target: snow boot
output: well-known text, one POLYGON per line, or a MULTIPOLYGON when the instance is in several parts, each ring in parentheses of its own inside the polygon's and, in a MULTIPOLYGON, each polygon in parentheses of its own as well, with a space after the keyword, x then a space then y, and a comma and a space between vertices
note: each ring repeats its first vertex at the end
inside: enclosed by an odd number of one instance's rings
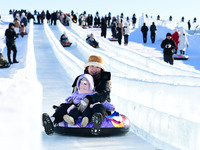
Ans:
POLYGON ((92 117, 93 126, 91 130, 91 133, 94 135, 99 135, 101 130, 100 128, 103 121, 103 117, 101 113, 94 113, 94 115, 92 117))
POLYGON ((64 121, 65 121, 69 124, 74 125, 74 120, 71 116, 67 115, 64 115, 63 117, 64 121))
POLYGON ((88 117, 83 117, 81 124, 82 127, 86 127, 89 121, 88 117))
POLYGON ((54 132, 54 126, 52 121, 51 120, 51 119, 47 113, 43 113, 42 116, 42 120, 43 126, 45 130, 45 133, 48 135, 52 135, 54 132))

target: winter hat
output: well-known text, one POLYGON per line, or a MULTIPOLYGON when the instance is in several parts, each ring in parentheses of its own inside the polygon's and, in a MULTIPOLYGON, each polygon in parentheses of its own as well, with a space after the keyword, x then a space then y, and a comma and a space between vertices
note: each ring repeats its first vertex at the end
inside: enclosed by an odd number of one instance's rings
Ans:
POLYGON ((76 85, 79 91, 80 89, 80 83, 83 78, 87 79, 87 81, 88 81, 90 86, 89 91, 93 91, 94 89, 94 82, 93 77, 89 74, 82 74, 78 79, 76 85))
POLYGON ((9 26, 10 29, 12 25, 13 26, 15 27, 15 24, 14 23, 10 23, 9 26))
POLYGON ((103 64, 104 62, 103 58, 101 56, 91 55, 89 58, 87 63, 85 65, 84 63, 84 68, 88 67, 89 66, 95 66, 100 68, 104 70, 105 70, 105 68, 103 64))
POLYGON ((171 33, 167 33, 166 36, 171 36, 171 33))

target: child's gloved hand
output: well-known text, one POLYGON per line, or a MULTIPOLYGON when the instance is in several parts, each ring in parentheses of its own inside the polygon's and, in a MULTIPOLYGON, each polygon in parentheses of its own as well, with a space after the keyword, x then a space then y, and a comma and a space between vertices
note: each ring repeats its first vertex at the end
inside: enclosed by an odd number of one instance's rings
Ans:
POLYGON ((68 115, 69 114, 71 110, 75 108, 75 105, 71 105, 67 110, 68 115))
POLYGON ((82 100, 78 105, 78 110, 82 112, 86 109, 89 104, 89 100, 86 98, 82 100))

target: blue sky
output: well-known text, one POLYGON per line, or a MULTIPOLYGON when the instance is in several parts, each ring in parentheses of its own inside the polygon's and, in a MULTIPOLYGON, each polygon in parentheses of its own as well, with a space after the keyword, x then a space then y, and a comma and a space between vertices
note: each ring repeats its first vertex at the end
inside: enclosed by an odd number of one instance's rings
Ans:
POLYGON ((84 0, 86 1, 80 0, 43 0, 34 0, 30 1, 26 0, 18 0, 8 1, 4 0, 4 2, 1 2, 1 12, 6 12, 10 9, 26 9, 31 11, 36 10, 40 11, 49 9, 50 11, 57 10, 61 10, 68 13, 72 11, 80 13, 84 11, 85 9, 87 13, 95 14, 98 10, 100 15, 104 15, 109 13, 110 11, 112 15, 122 14, 120 13, 123 12, 125 16, 132 16, 133 13, 136 13, 136 16, 140 16, 143 13, 147 14, 150 16, 155 16, 160 15, 161 19, 168 19, 171 14, 174 19, 179 20, 183 15, 187 21, 188 19, 192 20, 196 16, 198 21, 200 18, 200 0, 186 0, 188 1, 180 0, 169 0, 165 1, 159 0, 84 0))

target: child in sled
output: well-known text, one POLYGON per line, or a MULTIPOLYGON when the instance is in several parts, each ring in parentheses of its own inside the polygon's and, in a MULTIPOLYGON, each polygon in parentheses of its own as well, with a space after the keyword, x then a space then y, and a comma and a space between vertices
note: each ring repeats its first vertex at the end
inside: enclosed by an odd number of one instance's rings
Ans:
POLYGON ((71 45, 71 44, 68 39, 68 37, 65 31, 61 36, 60 39, 61 44, 64 46, 71 45))
MULTIPOLYGON (((56 124, 63 121, 63 120, 67 122, 69 124, 73 125, 75 124, 75 120, 78 119, 79 116, 82 116, 82 120, 81 125, 83 127, 87 126, 88 123, 90 118, 92 117, 92 113, 91 108, 98 103, 92 104, 87 103, 84 99, 87 95, 92 95, 96 93, 95 91, 94 93, 94 84, 93 77, 89 74, 82 74, 78 79, 76 85, 77 83, 77 86, 78 90, 76 91, 64 101, 67 103, 62 103, 56 110, 56 111, 51 118, 53 119, 54 124, 56 124)), ((107 102, 105 102, 101 103, 105 106, 106 110, 111 112, 115 110, 114 106, 111 104, 107 102)), ((44 127, 47 134, 51 134, 54 132, 48 129, 53 128, 53 124, 52 122, 52 127, 45 127, 45 125, 43 122, 44 127)), ((48 119, 47 115, 43 114, 43 121, 44 123, 45 120, 50 121, 52 120, 48 119)))
POLYGON ((93 34, 91 33, 89 37, 86 38, 86 41, 87 43, 95 48, 99 48, 99 44, 98 43, 95 39, 93 34))
POLYGON ((26 31, 26 28, 24 24, 25 23, 21 23, 20 28, 19 27, 21 37, 23 37, 26 33, 27 35, 26 31))
POLYGON ((0 54, 0 68, 6 68, 10 67, 10 64, 3 58, 3 54, 1 52, 0 54))

